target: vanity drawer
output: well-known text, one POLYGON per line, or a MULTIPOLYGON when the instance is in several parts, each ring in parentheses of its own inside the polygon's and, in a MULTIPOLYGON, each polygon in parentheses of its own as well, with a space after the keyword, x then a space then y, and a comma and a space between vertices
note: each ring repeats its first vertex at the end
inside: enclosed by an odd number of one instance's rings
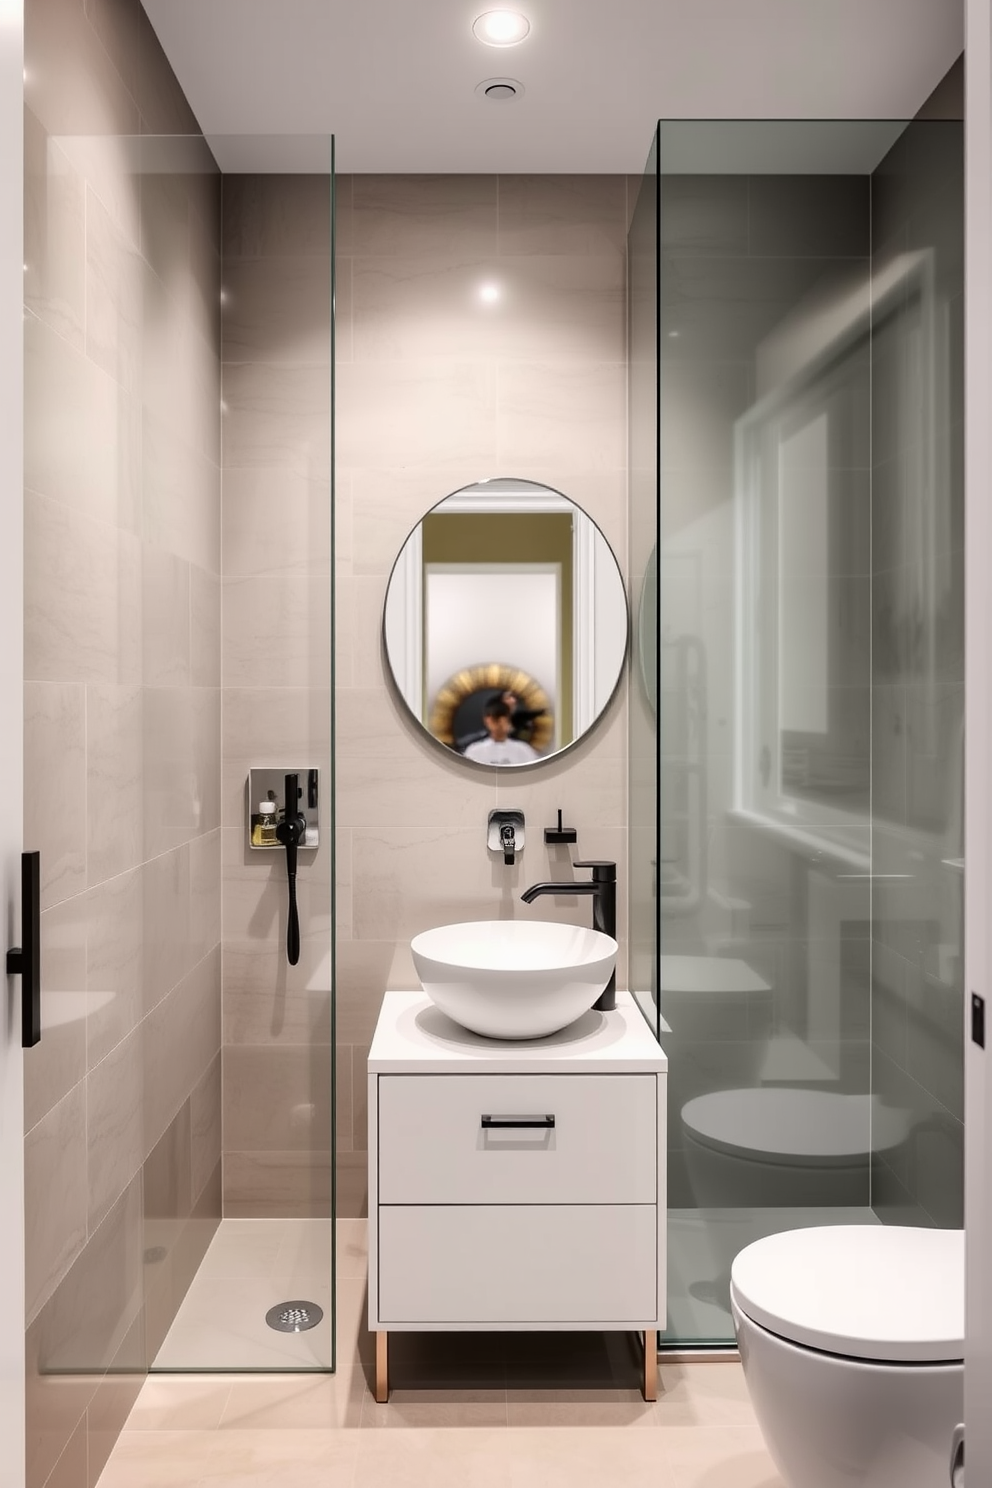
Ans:
POLYGON ((378 1325, 550 1325, 656 1327, 658 1317, 657 1211, 654 1205, 592 1206, 445 1206, 382 1207, 378 1216, 378 1325))
POLYGON ((655 1075, 391 1075, 378 1077, 378 1203, 383 1204, 654 1204, 658 1193, 658 1083, 655 1075), (531 1126, 498 1123, 528 1120, 548 1124, 531 1126))

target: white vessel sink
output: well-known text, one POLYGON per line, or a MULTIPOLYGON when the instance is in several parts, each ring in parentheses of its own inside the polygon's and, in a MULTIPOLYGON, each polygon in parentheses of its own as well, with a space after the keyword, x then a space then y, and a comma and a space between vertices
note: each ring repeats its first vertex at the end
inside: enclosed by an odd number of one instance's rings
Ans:
POLYGON ((606 986, 615 966, 617 943, 612 937, 589 928, 554 922, 530 921, 486 921, 446 925, 420 933, 410 942, 414 964, 426 993, 445 1014, 467 1029, 491 1038, 520 1039, 546 1037, 573 1022, 592 1006, 606 986))

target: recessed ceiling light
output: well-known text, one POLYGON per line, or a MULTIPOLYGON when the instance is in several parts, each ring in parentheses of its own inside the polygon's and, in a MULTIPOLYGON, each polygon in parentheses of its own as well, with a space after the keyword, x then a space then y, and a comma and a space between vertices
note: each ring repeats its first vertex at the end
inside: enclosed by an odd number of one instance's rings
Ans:
POLYGON ((492 283, 486 283, 481 286, 479 290, 479 296, 482 301, 486 303, 495 303, 500 297, 500 292, 498 286, 492 283))
POLYGON ((494 10, 480 15, 473 24, 473 32, 477 39, 490 46, 505 47, 516 45, 528 36, 530 24, 527 18, 518 12, 507 10, 494 10))

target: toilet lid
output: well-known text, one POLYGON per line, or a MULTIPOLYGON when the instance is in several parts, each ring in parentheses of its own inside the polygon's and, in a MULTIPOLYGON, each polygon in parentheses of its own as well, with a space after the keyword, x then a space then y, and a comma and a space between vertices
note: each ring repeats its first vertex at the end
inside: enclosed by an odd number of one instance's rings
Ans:
POLYGON ((681 1110, 682 1124, 698 1142, 723 1152, 764 1162, 810 1166, 841 1166, 900 1145, 907 1135, 909 1118, 907 1112, 881 1105, 874 1096, 778 1087, 718 1091, 691 1099, 681 1110))
POLYGON ((736 1256, 731 1270, 732 1294, 740 1310, 759 1325, 794 1343, 854 1358, 916 1363, 962 1360, 964 1352, 964 1231, 868 1225, 864 1226, 824 1226, 775 1234, 750 1244, 736 1256))

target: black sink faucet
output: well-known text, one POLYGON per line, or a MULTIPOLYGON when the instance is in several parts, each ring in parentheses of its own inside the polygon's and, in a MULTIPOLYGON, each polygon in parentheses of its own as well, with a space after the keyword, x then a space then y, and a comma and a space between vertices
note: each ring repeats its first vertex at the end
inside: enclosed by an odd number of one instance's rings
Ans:
MULTIPOLYGON (((574 862, 574 868, 588 868, 592 870, 592 879, 559 883, 538 883, 526 890, 521 897, 524 902, 530 903, 543 894, 575 894, 593 896, 593 928, 616 939, 616 891, 617 871, 615 862, 603 860, 574 862)), ((595 1010, 608 1011, 615 1009, 616 975, 615 968, 604 990, 594 1005, 595 1010)))

